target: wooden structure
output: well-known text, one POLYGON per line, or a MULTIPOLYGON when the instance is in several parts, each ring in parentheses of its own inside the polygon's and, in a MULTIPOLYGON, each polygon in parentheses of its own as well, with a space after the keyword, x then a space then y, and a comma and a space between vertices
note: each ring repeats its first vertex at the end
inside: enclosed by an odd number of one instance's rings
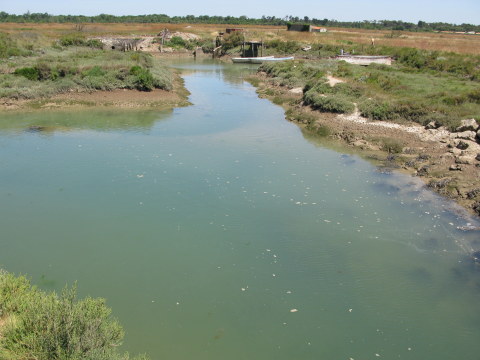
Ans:
POLYGON ((104 50, 111 49, 111 50, 124 51, 124 52, 129 51, 136 51, 139 49, 139 45, 142 41, 142 39, 136 38, 101 38, 100 41, 102 42, 104 50))
POLYGON ((251 41, 247 42, 245 40, 242 45, 242 50, 241 48, 242 53, 242 57, 263 57, 264 44, 263 41, 257 42, 259 41, 251 41))

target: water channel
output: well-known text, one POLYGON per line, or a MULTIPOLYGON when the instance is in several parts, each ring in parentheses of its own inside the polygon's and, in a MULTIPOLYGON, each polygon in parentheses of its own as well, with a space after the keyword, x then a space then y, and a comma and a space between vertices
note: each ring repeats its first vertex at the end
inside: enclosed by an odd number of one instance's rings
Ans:
POLYGON ((195 360, 286 359, 478 359, 480 352, 480 271, 468 258, 469 251, 480 248, 478 233, 457 229, 474 222, 449 203, 423 188, 414 178, 388 171, 382 171, 354 154, 333 150, 285 119, 283 109, 257 96, 254 88, 242 79, 251 69, 244 66, 186 62, 180 64, 192 106, 166 111, 63 111, 0 115, 0 266, 10 271, 29 275, 34 283, 46 290, 59 290, 78 279, 79 296, 104 297, 126 330, 125 349, 134 354, 146 352, 153 359, 195 360))

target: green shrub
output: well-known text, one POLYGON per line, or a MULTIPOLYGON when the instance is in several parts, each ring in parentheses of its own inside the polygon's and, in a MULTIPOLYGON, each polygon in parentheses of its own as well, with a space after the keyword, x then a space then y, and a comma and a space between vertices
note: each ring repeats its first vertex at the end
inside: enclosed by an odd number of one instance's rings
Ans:
POLYGON ((318 110, 323 112, 340 113, 352 113, 355 109, 354 104, 342 96, 324 95, 319 94, 314 91, 309 91, 304 94, 304 101, 306 105, 311 105, 313 109, 318 110))
POLYGON ((24 68, 19 68, 14 71, 14 74, 20 76, 22 76, 30 80, 35 81, 39 80, 40 79, 40 75, 38 69, 34 67, 26 67, 24 68))
POLYGON ((394 75, 389 74, 384 72, 383 73, 377 72, 372 72, 374 73, 370 73, 368 77, 366 78, 366 82, 370 84, 374 84, 378 86, 382 89, 386 91, 391 90, 400 85, 400 82, 398 78, 394 75))
POLYGON ((134 76, 135 78, 134 82, 136 90, 137 89, 143 91, 149 91, 153 90, 155 86, 155 82, 153 77, 149 70, 143 68, 139 66, 133 66, 130 70, 130 74, 134 76))
POLYGON ((106 71, 101 68, 101 67, 97 65, 87 70, 82 73, 83 76, 94 76, 92 77, 104 76, 106 73, 106 71))
POLYGON ((117 347, 121 343, 124 334, 122 328, 116 320, 111 317, 111 311, 105 304, 105 300, 88 298, 81 300, 76 300, 76 287, 64 289, 60 296, 53 293, 46 293, 33 288, 25 277, 16 277, 0 270, 0 315, 5 319, 12 319, 1 326, 0 349, 0 359, 74 360, 86 359, 111 360, 129 359, 128 355, 118 354, 117 347))
POLYGON ((275 50, 275 52, 286 54, 293 54, 299 51, 300 51, 303 46, 301 43, 292 40, 284 41, 276 39, 277 40, 273 40, 267 41, 265 43, 266 48, 275 50))
POLYGON ((87 44, 87 42, 84 35, 83 34, 75 33, 71 33, 65 35, 61 37, 59 41, 61 46, 66 46, 64 47, 73 46, 83 46, 87 44))
POLYGON ((90 39, 85 42, 85 45, 91 48, 102 49, 103 49, 103 44, 100 40, 96 39, 90 39))
POLYGON ((244 43, 244 34, 241 32, 234 32, 224 36, 224 38, 222 44, 222 50, 224 53, 229 50, 239 46, 244 43))
POLYGON ((370 119, 375 120, 389 120, 393 119, 393 112, 389 103, 385 101, 381 101, 369 99, 359 104, 359 108, 361 115, 370 119))
POLYGON ((176 48, 184 48, 186 47, 186 43, 184 39, 182 37, 178 36, 173 36, 169 41, 164 44, 167 46, 168 46, 176 48))
POLYGON ((392 101, 384 101, 372 99, 367 99, 359 104, 359 108, 361 115, 373 120, 404 120, 417 122, 421 123, 423 118, 435 111, 432 107, 426 104, 412 100, 392 101))
POLYGON ((344 61, 339 61, 338 64, 337 70, 335 71, 335 75, 341 77, 349 77, 353 75, 352 66, 352 65, 344 61))

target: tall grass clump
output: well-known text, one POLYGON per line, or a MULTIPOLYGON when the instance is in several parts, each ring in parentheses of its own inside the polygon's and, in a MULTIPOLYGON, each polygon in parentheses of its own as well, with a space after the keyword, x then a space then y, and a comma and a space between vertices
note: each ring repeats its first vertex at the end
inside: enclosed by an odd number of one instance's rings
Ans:
POLYGON ((305 93, 303 98, 305 104, 310 105, 313 109, 318 110, 322 112, 339 113, 352 113, 355 109, 355 105, 345 97, 340 95, 332 96, 334 95, 327 95, 319 94, 314 91, 309 91, 305 93))
MULTIPOLYGON (((4 321, 0 322, 0 360, 21 360, 25 359, 48 360, 114 360, 129 360, 128 354, 119 354, 117 347, 121 344, 124 334, 122 327, 111 315, 111 311, 106 305, 104 299, 85 298, 79 301, 76 297, 76 287, 65 288, 60 295, 43 292, 30 285, 29 281, 23 276, 17 277, 4 271, 0 271, 0 318, 4 321)), ((136 359, 147 359, 143 356, 136 359)))
POLYGON ((17 42, 12 39, 8 34, 0 32, 0 58, 8 58, 14 56, 23 56, 30 55, 31 51, 27 49, 23 48, 17 44, 17 42))

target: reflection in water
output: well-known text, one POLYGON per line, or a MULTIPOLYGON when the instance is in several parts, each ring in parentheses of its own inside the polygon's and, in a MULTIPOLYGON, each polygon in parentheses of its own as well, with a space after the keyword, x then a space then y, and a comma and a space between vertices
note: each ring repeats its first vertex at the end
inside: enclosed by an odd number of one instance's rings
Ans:
POLYGON ((158 111, 120 110, 110 109, 112 110, 87 109, 75 111, 38 111, 27 113, 22 113, 18 112, 2 114, 0 118, 0 131, 17 133, 26 132, 37 133, 45 135, 59 131, 70 131, 80 129, 88 130, 105 131, 128 130, 141 132, 150 130, 156 121, 164 119, 173 112, 170 110, 158 111))

